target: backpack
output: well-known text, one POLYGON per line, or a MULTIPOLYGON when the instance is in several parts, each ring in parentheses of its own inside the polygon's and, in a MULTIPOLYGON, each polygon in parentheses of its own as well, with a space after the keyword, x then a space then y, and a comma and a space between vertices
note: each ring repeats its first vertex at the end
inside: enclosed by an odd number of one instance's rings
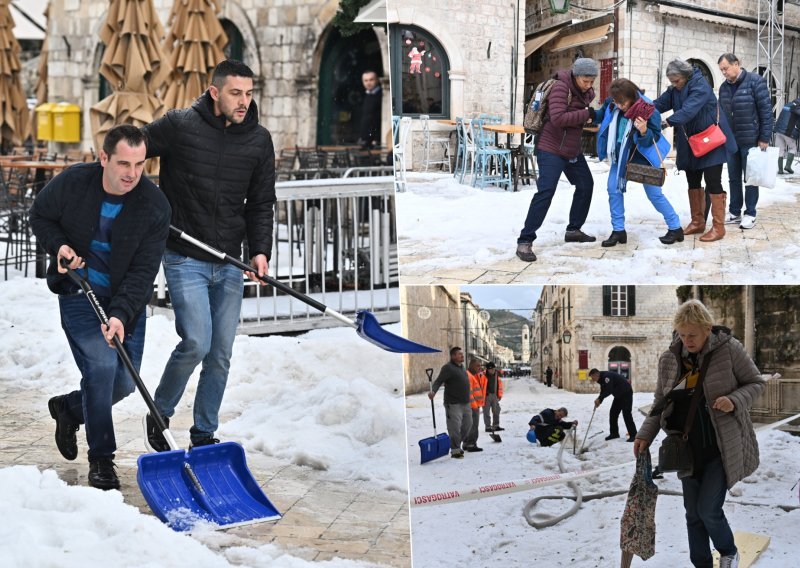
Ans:
MULTIPOLYGON (((524 116, 523 125, 527 133, 539 135, 546 121, 548 105, 547 98, 553 86, 558 79, 551 78, 537 86, 532 97, 528 108, 524 116)), ((571 105, 572 91, 568 89, 567 106, 571 105)))

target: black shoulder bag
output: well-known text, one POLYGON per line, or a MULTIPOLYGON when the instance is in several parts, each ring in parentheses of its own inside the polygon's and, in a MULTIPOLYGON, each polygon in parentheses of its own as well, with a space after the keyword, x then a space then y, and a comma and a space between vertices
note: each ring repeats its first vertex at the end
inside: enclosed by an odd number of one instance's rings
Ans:
POLYGON ((683 432, 670 434, 663 440, 659 449, 659 461, 658 466, 660 470, 666 472, 693 471, 693 454, 688 439, 697 409, 703 383, 710 361, 712 353, 710 351, 706 356, 701 367, 700 372, 691 401, 683 432))

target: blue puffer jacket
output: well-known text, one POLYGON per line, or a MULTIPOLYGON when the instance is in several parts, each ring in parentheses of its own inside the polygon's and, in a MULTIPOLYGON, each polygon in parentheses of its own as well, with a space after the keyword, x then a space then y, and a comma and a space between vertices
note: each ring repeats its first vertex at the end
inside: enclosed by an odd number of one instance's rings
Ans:
POLYGON ((719 99, 721 107, 733 129, 738 147, 751 147, 757 145, 758 141, 769 142, 772 135, 774 120, 769 92, 766 82, 761 76, 742 70, 739 78, 735 92, 732 84, 727 81, 723 82, 719 89, 719 99))
POLYGON ((699 158, 695 157, 690 150, 687 137, 701 132, 716 122, 718 103, 712 89, 699 70, 695 69, 694 73, 681 90, 672 86, 668 87, 666 91, 653 102, 656 108, 661 114, 669 110, 675 111, 667 120, 668 124, 675 127, 674 139, 677 152, 676 166, 680 170, 699 170, 726 163, 728 153, 736 152, 738 147, 724 113, 720 112, 720 125, 727 139, 725 144, 699 158))
POLYGON ((798 129, 798 120, 800 117, 800 97, 789 103, 785 104, 776 121, 774 131, 776 133, 782 134, 791 138, 796 139, 800 136, 800 129, 798 129))

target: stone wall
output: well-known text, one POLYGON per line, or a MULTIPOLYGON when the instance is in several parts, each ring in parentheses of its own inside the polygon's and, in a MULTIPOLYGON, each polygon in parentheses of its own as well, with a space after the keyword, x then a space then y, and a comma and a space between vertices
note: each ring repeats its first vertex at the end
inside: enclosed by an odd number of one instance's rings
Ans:
MULTIPOLYGON (((315 145, 316 139, 319 67, 330 24, 339 4, 337 0, 220 0, 220 17, 231 20, 243 35, 245 48, 243 59, 256 73, 256 92, 254 97, 259 108, 261 123, 271 131, 276 148, 315 145)), ((102 50, 98 32, 106 16, 109 0, 66 0, 52 3, 50 10, 49 51, 49 91, 52 102, 67 101, 80 105, 83 111, 82 136, 85 149, 92 146, 89 117, 89 108, 98 101, 99 81, 98 71, 102 50)), ((388 43, 383 28, 374 28, 384 56, 383 133, 390 133, 390 107, 388 71, 388 43)), ((173 0, 153 0, 165 30, 173 0)))
POLYGON ((434 380, 442 365, 449 361, 449 349, 454 346, 464 347, 458 286, 401 286, 400 295, 402 316, 401 335, 415 341, 441 350, 441 353, 427 354, 406 354, 402 355, 405 390, 407 394, 419 393, 429 388, 425 369, 434 368, 434 380))

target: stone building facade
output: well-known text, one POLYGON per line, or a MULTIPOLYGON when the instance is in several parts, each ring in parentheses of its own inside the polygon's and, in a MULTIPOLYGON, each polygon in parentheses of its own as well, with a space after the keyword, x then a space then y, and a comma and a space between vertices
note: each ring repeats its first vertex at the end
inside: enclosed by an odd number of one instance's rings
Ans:
MULTIPOLYGON (((525 28, 524 3, 520 3, 520 14, 516 15, 517 3, 498 0, 432 2, 428 0, 411 0, 404 2, 389 2, 387 12, 388 27, 405 27, 425 31, 436 40, 449 62, 448 78, 449 99, 443 107, 450 109, 440 118, 475 117, 483 113, 499 115, 504 123, 511 120, 512 88, 515 99, 515 120, 518 125, 521 121, 523 85, 524 55, 518 48, 524 43, 525 28), (517 88, 512 87, 512 71, 516 60, 517 88), (516 35, 514 25, 516 20, 518 24, 516 35), (516 59, 514 55, 515 46, 518 51, 516 59)), ((422 127, 418 119, 412 122, 412 133, 405 152, 412 157, 408 168, 419 169, 422 151, 422 127)), ((454 129, 432 120, 431 129, 444 133, 451 133, 454 129)), ((390 46, 392 57, 402 58, 404 65, 406 53, 397 46, 390 46)), ((396 90, 399 83, 393 71, 392 88, 396 90)), ((395 107, 394 114, 401 114, 401 110, 395 107)))
POLYGON ((458 286, 400 286, 401 313, 401 335, 415 341, 441 350, 441 353, 427 354, 402 354, 405 390, 407 394, 419 393, 429 388, 425 369, 434 368, 434 380, 440 368, 449 360, 449 349, 455 346, 463 347, 462 315, 458 286))
MULTIPOLYGON (((219 17, 230 36, 235 35, 240 58, 256 73, 256 90, 254 97, 259 108, 261 123, 272 132, 276 149, 298 146, 315 146, 326 127, 320 119, 321 108, 340 115, 319 102, 321 97, 333 97, 328 70, 337 63, 329 58, 331 53, 356 54, 379 64, 377 69, 384 89, 382 139, 391 132, 388 67, 388 45, 385 30, 381 27, 372 27, 373 40, 361 51, 343 49, 338 32, 330 25, 339 5, 338 0, 219 0, 219 17)), ((105 19, 109 0, 64 0, 51 3, 49 18, 49 89, 51 102, 67 101, 82 107, 82 144, 86 150, 93 145, 89 130, 89 110, 100 98, 101 81, 98 71, 104 48, 97 34, 105 19)), ((152 0, 165 29, 173 0, 152 0)), ((358 120, 345 114, 343 120, 358 120)), ((360 69, 358 75, 356 84, 360 86, 360 69)))
MULTIPOLYGON (((526 92, 558 69, 569 66, 577 55, 594 58, 601 63, 601 76, 595 84, 598 98, 605 95, 607 87, 615 76, 631 79, 652 97, 658 96, 669 84, 664 75, 666 64, 676 58, 690 60, 708 74, 716 93, 724 79, 716 62, 722 53, 735 52, 748 72, 756 69, 758 30, 757 18, 758 2, 754 0, 686 0, 651 2, 647 0, 623 3, 615 10, 605 11, 599 10, 613 4, 604 0, 582 0, 579 4, 595 10, 583 10, 573 6, 567 14, 552 14, 549 0, 529 0, 526 4, 526 35, 529 50, 536 48, 526 59, 526 92)), ((791 100, 800 95, 797 66, 791 64, 791 47, 800 33, 800 6, 786 2, 784 7, 785 29, 785 69, 792 72, 783 82, 794 81, 784 99, 791 100)))
POLYGON ((556 386, 575 392, 597 392, 598 387, 587 378, 588 370, 592 368, 617 371, 628 376, 635 391, 652 391, 656 384, 658 359, 671 340, 672 318, 679 303, 674 286, 544 286, 535 311, 531 347, 532 375, 544 381, 544 371, 548 365, 553 369, 553 381, 556 386))

